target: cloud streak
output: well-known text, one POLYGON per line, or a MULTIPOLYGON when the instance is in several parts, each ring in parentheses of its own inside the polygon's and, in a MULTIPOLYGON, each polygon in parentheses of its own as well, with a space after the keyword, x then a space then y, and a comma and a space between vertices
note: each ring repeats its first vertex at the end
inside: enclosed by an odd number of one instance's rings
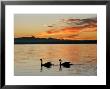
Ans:
POLYGON ((48 31, 38 33, 37 32, 36 37, 45 38, 51 38, 49 37, 54 38, 61 39, 76 40, 87 40, 85 39, 89 40, 87 39, 91 40, 95 40, 97 39, 96 37, 97 33, 96 35, 97 31, 97 18, 95 17, 96 18, 81 19, 72 19, 74 18, 66 19, 61 19, 62 23, 67 24, 65 27, 61 27, 57 28, 57 29, 50 25, 49 27, 51 28, 47 30, 48 31))

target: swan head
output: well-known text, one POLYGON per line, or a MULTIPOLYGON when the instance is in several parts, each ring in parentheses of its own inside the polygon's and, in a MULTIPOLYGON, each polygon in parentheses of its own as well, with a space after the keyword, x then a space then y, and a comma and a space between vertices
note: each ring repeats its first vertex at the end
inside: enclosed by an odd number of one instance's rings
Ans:
POLYGON ((41 61, 43 60, 41 59, 40 59, 41 61))
POLYGON ((63 60, 59 59, 60 62, 63 60))

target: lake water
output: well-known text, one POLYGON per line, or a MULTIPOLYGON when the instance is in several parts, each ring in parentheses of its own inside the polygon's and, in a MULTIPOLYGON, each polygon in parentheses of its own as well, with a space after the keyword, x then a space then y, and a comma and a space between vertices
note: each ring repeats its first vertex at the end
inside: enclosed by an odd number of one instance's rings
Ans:
POLYGON ((14 75, 17 76, 96 76, 97 74, 97 44, 21 44, 19 45, 15 44, 14 47, 14 75), (68 61, 75 65, 71 65, 70 68, 66 68, 62 66, 60 69, 59 63, 59 59, 62 59, 62 63, 68 61), (43 65, 41 69, 41 63, 40 59, 42 58, 43 59, 43 63, 45 63, 49 61, 53 63, 55 65, 50 68, 46 68, 43 65))

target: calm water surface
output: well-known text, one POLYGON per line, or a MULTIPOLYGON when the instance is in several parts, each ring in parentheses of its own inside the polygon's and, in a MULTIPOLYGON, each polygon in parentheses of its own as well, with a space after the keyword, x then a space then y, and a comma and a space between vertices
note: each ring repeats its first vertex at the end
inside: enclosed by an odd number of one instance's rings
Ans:
POLYGON ((14 55, 15 53, 14 60, 14 72, 15 76, 96 76, 97 74, 97 45, 95 44, 29 44, 17 45, 18 44, 14 45, 14 55), (68 61, 76 65, 73 65, 69 68, 64 68, 63 65, 60 69, 59 63, 59 59, 62 59, 63 62, 68 61), (55 65, 50 68, 42 67, 41 69, 41 64, 40 60, 41 58, 43 59, 43 63, 50 61, 51 62, 55 65), (79 65, 80 64, 82 65, 79 65))

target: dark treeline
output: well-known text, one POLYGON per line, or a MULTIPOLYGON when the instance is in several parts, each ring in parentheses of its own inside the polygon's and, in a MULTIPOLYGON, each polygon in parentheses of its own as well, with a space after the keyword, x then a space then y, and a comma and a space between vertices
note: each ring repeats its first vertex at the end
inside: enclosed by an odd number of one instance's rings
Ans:
POLYGON ((14 38, 14 44, 96 44, 97 42, 97 40, 63 40, 51 38, 41 38, 27 37, 23 37, 19 38, 14 38))

